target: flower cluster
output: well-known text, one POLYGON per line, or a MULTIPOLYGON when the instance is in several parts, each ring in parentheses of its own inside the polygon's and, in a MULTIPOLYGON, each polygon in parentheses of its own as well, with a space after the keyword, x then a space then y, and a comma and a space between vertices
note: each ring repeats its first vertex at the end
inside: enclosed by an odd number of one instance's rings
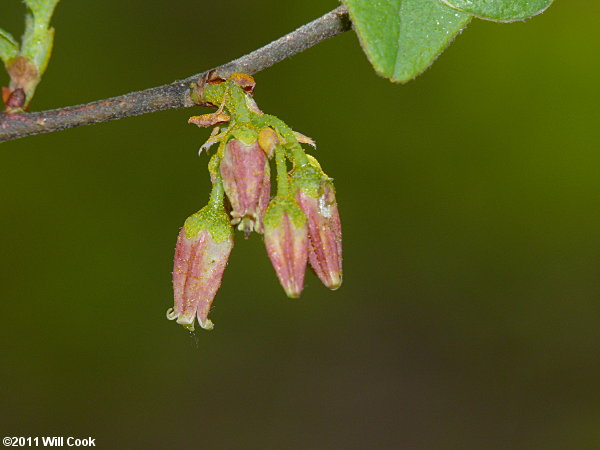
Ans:
POLYGON ((225 80, 211 73, 193 88, 192 97, 196 103, 217 107, 217 112, 189 118, 189 122, 202 127, 214 127, 209 140, 200 148, 201 153, 217 143, 217 150, 210 159, 209 170, 213 186, 208 205, 187 219, 178 237, 173 270, 174 306, 166 316, 193 331, 196 317, 202 329, 214 327, 208 315, 233 246, 234 227, 243 232, 247 239, 252 232, 264 235, 265 247, 282 287, 289 297, 298 298, 302 292, 307 262, 327 288, 337 289, 342 283, 341 226, 332 179, 325 174, 315 158, 305 153, 301 144, 315 145, 311 139, 294 131, 277 117, 262 113, 252 97, 255 85, 253 77, 243 74, 234 74, 225 80), (275 161, 277 186, 275 196, 271 195, 271 160, 275 161))

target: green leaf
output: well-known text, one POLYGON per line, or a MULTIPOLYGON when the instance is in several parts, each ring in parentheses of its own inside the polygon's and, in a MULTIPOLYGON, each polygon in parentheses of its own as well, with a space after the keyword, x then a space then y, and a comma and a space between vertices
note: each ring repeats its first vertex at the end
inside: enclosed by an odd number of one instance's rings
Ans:
POLYGON ((22 42, 21 55, 34 62, 41 76, 46 68, 50 58, 53 44, 54 28, 48 28, 48 23, 39 20, 36 15, 26 14, 25 20, 26 26, 22 42))
POLYGON ((406 82, 414 78, 430 66, 436 58, 471 19, 472 15, 452 9, 437 0, 342 0, 348 7, 353 25, 363 48, 376 72, 396 82, 406 82))
POLYGON ((33 61, 38 69, 40 77, 44 72, 50 59, 53 43, 54 33, 54 29, 50 27, 50 21, 55 8, 59 0, 24 0, 24 2, 30 10, 30 13, 26 14, 26 25, 22 45, 21 54, 25 57, 33 61))
POLYGON ((24 2, 34 15, 38 21, 44 23, 48 24, 55 8, 59 0, 24 0, 24 2))
POLYGON ((15 57, 18 53, 18 44, 16 40, 7 32, 1 29, 0 30, 0 59, 6 63, 10 59, 15 57))
POLYGON ((25 27, 20 50, 10 35, 0 34, 0 55, 4 59, 5 47, 10 55, 19 57, 14 64, 7 68, 11 77, 11 88, 20 88, 25 90, 26 99, 23 108, 27 107, 33 96, 36 88, 46 68, 51 55, 54 35, 54 29, 50 27, 50 21, 55 8, 59 0, 23 0, 28 9, 25 18, 25 27), (5 44, 12 39, 13 46, 5 44))
POLYGON ((482 19, 500 22, 509 22, 526 19, 535 15, 539 14, 549 7, 553 0, 440 0, 445 4, 460 11, 472 14, 482 19))

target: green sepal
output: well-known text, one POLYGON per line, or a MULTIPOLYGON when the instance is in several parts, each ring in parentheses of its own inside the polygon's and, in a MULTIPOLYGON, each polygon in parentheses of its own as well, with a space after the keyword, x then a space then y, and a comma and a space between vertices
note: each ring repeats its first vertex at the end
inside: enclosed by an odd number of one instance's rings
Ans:
POLYGON ((192 238, 200 232, 206 229, 211 234, 212 238, 215 242, 222 242, 233 237, 233 227, 231 226, 229 217, 226 212, 224 206, 224 191, 222 181, 218 172, 218 168, 221 160, 219 156, 214 155, 209 162, 209 170, 214 178, 213 188, 210 195, 209 203, 199 211, 187 218, 184 224, 185 233, 187 238, 192 238))
POLYGON ((296 228, 302 228, 306 223, 307 219, 304 213, 294 199, 288 197, 276 196, 271 201, 264 215, 263 220, 264 226, 272 229, 276 228, 280 225, 285 213, 287 213, 290 219, 296 228))
POLYGON ((206 230, 211 234, 212 238, 215 242, 222 242, 233 237, 233 228, 230 224, 228 215, 227 215, 223 206, 220 207, 216 205, 209 204, 196 213, 187 218, 184 224, 185 233, 187 238, 192 238, 202 231, 206 230))
POLYGON ((295 190, 299 189, 307 195, 313 198, 317 198, 321 196, 323 183, 330 179, 322 170, 319 163, 313 156, 307 155, 309 163, 294 169, 291 175, 293 189, 295 190))
POLYGON ((249 128, 245 127, 237 127, 232 130, 231 135, 236 139, 241 140, 245 145, 250 145, 257 141, 258 137, 258 132, 249 128))

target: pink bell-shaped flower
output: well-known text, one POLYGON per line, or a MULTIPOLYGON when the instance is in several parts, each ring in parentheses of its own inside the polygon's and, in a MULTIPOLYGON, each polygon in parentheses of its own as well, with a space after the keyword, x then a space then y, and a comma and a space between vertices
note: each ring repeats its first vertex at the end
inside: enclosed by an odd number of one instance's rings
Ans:
POLYGON ((342 241, 341 224, 332 180, 323 172, 317 160, 313 156, 308 156, 308 163, 296 169, 292 175, 292 182, 295 190, 298 203, 307 218, 307 223, 309 239, 309 261, 311 266, 324 285, 333 290, 339 288, 342 282, 342 241))
POLYGON ((231 205, 231 224, 236 226, 248 236, 250 232, 255 231, 260 233, 263 231, 262 220, 270 198, 270 171, 267 157, 255 138, 252 143, 248 144, 239 139, 232 139, 227 142, 220 166, 220 171, 223 181, 224 188, 231 205))
POLYGON ((309 261, 311 266, 324 285, 333 290, 338 289, 342 282, 342 243, 341 224, 334 189, 331 182, 327 181, 323 183, 321 195, 315 199, 298 188, 297 195, 297 201, 307 218, 309 241, 309 261))
POLYGON ((308 254, 308 238, 306 217, 294 200, 281 197, 275 197, 270 204, 264 216, 264 239, 267 252, 281 284, 288 297, 295 298, 300 296, 303 286, 308 254))
POLYGON ((222 189, 219 185, 221 192, 221 203, 212 201, 200 211, 187 219, 179 234, 175 253, 173 273, 174 307, 167 312, 167 317, 191 330, 194 330, 194 323, 196 316, 202 328, 207 329, 213 329, 213 323, 207 318, 215 296, 220 286, 223 273, 233 246, 233 231, 222 204, 222 189))

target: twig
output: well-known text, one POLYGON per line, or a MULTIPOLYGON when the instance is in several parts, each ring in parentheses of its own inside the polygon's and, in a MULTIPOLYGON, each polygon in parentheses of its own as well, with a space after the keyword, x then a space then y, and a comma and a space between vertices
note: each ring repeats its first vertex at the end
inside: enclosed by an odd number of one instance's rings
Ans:
MULTIPOLYGON (((89 124, 102 122, 174 108, 189 107, 195 105, 190 97, 190 88, 206 71, 173 83, 86 104, 39 112, 15 114, 0 114, 0 142, 36 134, 51 132, 89 124)), ((235 60, 216 68, 217 73, 224 77, 236 72, 253 74, 269 67, 291 56, 301 52, 324 40, 349 30, 351 26, 346 8, 341 6, 269 44, 235 60)))

